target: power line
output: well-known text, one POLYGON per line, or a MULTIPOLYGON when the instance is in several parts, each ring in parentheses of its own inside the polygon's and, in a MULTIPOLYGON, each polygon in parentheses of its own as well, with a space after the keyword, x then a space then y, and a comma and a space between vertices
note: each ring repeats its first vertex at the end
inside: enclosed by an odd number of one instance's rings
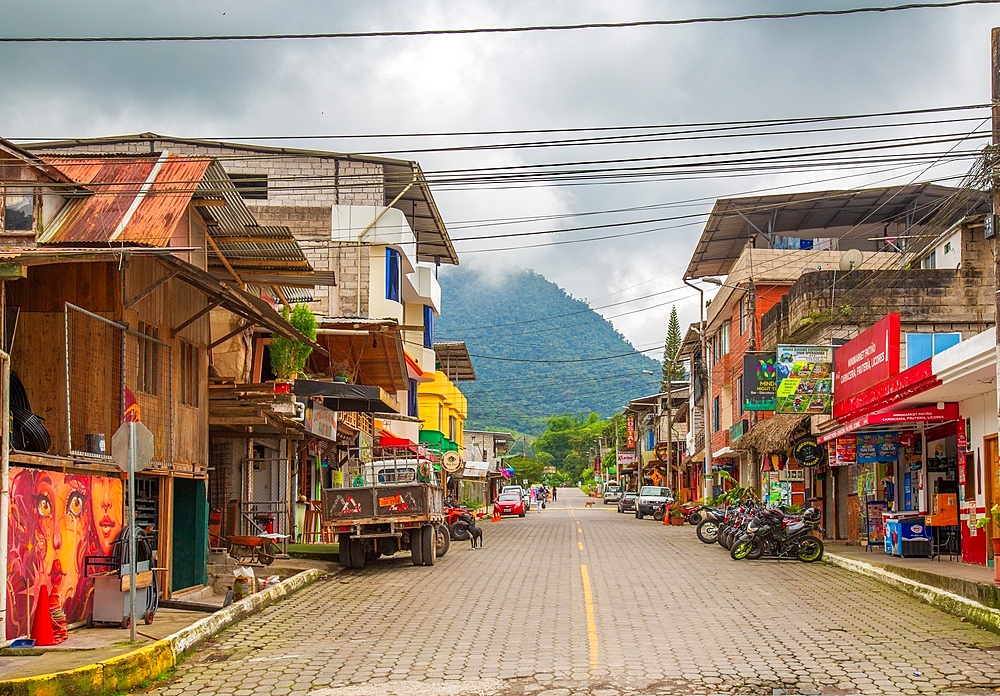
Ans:
POLYGON ((934 3, 924 2, 890 6, 874 6, 840 9, 812 10, 789 13, 769 13, 656 20, 638 20, 622 22, 596 22, 584 23, 441 29, 267 34, 147 36, 89 37, 0 37, 0 43, 17 44, 41 43, 144 43, 181 42, 215 42, 334 39, 383 38, 542 32, 674 26, 730 23, 747 21, 793 19, 815 17, 837 17, 864 14, 876 14, 923 9, 941 9, 967 6, 999 4, 1000 0, 954 0, 950 2, 934 3))

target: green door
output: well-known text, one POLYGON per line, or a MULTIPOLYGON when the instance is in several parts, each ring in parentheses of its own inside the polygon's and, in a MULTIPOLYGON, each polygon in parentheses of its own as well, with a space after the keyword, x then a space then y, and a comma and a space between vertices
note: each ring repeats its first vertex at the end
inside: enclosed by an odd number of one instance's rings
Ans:
POLYGON ((172 561, 172 590, 176 591, 196 585, 207 583, 208 539, 208 506, 205 482, 201 480, 174 478, 174 487, 172 561))

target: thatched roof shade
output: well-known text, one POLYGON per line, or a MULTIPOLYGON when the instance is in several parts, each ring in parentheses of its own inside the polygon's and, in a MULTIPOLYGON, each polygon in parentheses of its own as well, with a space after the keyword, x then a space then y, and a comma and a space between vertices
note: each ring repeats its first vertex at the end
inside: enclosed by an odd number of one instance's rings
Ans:
POLYGON ((770 418, 757 422, 749 431, 734 443, 734 449, 743 450, 753 449, 762 454, 768 454, 774 452, 784 452, 789 448, 793 434, 809 419, 809 415, 797 414, 776 414, 770 418))

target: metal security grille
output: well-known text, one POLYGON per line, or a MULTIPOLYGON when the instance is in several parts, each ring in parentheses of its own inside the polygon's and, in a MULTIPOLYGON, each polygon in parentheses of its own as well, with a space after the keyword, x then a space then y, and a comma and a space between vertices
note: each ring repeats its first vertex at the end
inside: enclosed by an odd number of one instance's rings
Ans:
POLYGON ((67 303, 65 309, 66 388, 67 400, 67 428, 70 452, 77 455, 104 458, 112 457, 111 438, 123 420, 127 406, 126 393, 130 391, 138 408, 140 419, 154 435, 153 466, 167 466, 172 460, 172 397, 171 346, 157 338, 156 329, 140 323, 141 332, 130 330, 124 325, 67 303))
POLYGON ((291 534, 289 501, 291 478, 290 464, 286 457, 261 457, 250 459, 244 459, 242 463, 243 473, 244 495, 242 499, 240 527, 243 534, 255 534, 266 533, 291 534))

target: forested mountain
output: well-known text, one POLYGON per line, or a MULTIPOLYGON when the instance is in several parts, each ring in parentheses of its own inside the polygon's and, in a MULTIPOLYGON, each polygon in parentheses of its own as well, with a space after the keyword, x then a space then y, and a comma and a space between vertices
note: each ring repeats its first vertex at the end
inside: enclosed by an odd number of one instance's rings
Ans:
MULTIPOLYGON (((471 354, 521 360, 568 361, 632 353, 633 346, 586 303, 573 298, 555 284, 531 270, 514 270, 496 280, 464 268, 442 269, 439 280, 442 287, 442 315, 436 323, 435 341, 465 341, 471 354)), ((513 429, 538 436, 544 431, 547 418, 553 415, 598 413, 604 418, 618 411, 631 399, 658 391, 661 373, 660 363, 642 354, 589 362, 519 362, 472 357, 478 380, 458 384, 469 400, 469 419, 465 427, 513 429)))

